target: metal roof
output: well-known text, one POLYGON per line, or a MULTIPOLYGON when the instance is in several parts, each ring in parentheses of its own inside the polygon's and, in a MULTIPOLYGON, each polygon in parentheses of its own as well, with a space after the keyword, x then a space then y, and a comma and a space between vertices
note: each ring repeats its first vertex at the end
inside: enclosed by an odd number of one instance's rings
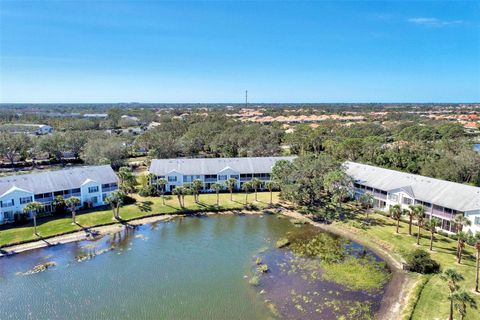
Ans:
POLYGON ((173 159, 156 159, 152 160, 149 170, 152 173, 159 176, 163 176, 172 171, 176 171, 184 175, 202 175, 217 174, 224 169, 228 167, 237 172, 242 173, 270 173, 276 161, 283 160, 291 161, 296 157, 288 156, 283 157, 260 157, 226 158, 217 158, 173 159))
POLYGON ((453 182, 413 174, 352 162, 345 162, 346 173, 359 183, 374 188, 386 191, 402 188, 411 191, 414 198, 418 200, 435 204, 444 207, 460 211, 470 211, 480 209, 480 188, 453 182))
POLYGON ((88 179, 95 181, 102 184, 117 182, 117 177, 112 168, 108 165, 103 165, 101 166, 88 166, 76 167, 54 171, 48 171, 39 173, 25 174, 2 177, 0 179, 0 196, 2 195, 13 187, 15 187, 32 192, 35 194, 78 188, 88 179))

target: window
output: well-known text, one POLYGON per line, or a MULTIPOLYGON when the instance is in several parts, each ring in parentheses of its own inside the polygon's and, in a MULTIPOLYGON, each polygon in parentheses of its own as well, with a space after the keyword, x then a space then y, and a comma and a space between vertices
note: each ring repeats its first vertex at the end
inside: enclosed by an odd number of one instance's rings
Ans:
POLYGON ((410 205, 412 204, 412 199, 410 198, 404 197, 403 200, 403 204, 410 205))
POLYGON ((177 176, 168 176, 168 182, 176 182, 177 180, 177 176))
POLYGON ((57 196, 63 196, 63 191, 57 191, 55 192, 54 193, 55 198, 57 196))
POLYGON ((91 198, 91 200, 93 204, 97 204, 98 202, 98 198, 99 197, 95 196, 91 198))
POLYGON ((88 192, 91 193, 95 193, 99 191, 99 187, 97 186, 90 186, 92 187, 88 187, 88 192))
POLYGON ((398 195, 394 194, 389 194, 388 197, 389 200, 394 202, 398 202, 398 195))
POLYGON ((13 211, 7 211, 3 213, 4 219, 5 220, 12 220, 13 218, 13 211))
POLYGON ((239 176, 237 175, 231 175, 230 178, 235 178, 233 179, 239 180, 239 176))
POLYGON ((14 206, 14 199, 9 200, 11 201, 3 201, 1 202, 1 206, 2 208, 9 207, 10 207, 14 206))
POLYGON ((107 197, 107 195, 108 194, 104 193, 102 195, 102 201, 105 202, 107 197))
POLYGON ((227 180, 227 175, 219 175, 218 178, 218 180, 227 180))
POLYGON ((476 225, 480 225, 480 217, 475 217, 474 224, 476 225))
POLYGON ((20 200, 20 204, 26 204, 30 202, 32 202, 32 197, 30 196, 28 197, 22 197, 18 200, 20 200))

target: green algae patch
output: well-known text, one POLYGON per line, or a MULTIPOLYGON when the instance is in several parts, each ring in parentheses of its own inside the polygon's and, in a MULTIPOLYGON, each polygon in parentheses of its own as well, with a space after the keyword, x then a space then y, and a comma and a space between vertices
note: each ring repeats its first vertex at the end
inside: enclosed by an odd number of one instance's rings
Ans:
POLYGON ((391 275, 384 262, 379 262, 368 256, 361 258, 356 258, 350 255, 341 262, 333 264, 331 263, 322 263, 322 278, 329 281, 333 281, 346 287, 352 290, 360 290, 369 291, 381 289, 390 279, 391 275))

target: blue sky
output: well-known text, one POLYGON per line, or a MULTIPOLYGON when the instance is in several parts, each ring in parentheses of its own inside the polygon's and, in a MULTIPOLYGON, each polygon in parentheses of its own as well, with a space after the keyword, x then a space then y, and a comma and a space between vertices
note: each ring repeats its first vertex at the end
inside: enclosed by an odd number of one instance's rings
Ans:
POLYGON ((206 2, 166 1, 0 1, 0 102, 242 102, 246 88, 252 102, 480 102, 480 2, 390 1, 358 2, 296 1, 212 1, 206 2))

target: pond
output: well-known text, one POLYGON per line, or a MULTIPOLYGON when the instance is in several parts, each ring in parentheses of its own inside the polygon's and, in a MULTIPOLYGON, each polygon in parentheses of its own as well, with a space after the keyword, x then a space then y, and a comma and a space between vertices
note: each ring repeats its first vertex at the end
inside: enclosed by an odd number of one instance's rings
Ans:
MULTIPOLYGON (((94 241, 85 241, 31 251, 0 259, 0 319, 83 319, 87 318, 120 319, 156 318, 161 319, 264 319, 287 318, 318 319, 321 313, 323 319, 333 319, 344 313, 346 319, 355 314, 370 315, 378 310, 383 293, 383 285, 373 291, 338 283, 336 278, 306 277, 303 271, 323 273, 318 265, 310 266, 318 259, 297 254, 291 246, 276 248, 277 240, 312 227, 294 225, 289 220, 267 215, 265 216, 212 216, 201 218, 187 218, 145 225, 110 235, 94 241), (269 266, 269 271, 259 275, 259 282, 252 286, 251 279, 256 275, 259 259, 269 266), (50 261, 51 267, 44 271, 28 274, 30 269, 50 261), (295 267, 302 272, 290 272, 295 267)), ((371 256, 375 262, 380 259, 359 245, 335 238, 348 257, 371 256)))

